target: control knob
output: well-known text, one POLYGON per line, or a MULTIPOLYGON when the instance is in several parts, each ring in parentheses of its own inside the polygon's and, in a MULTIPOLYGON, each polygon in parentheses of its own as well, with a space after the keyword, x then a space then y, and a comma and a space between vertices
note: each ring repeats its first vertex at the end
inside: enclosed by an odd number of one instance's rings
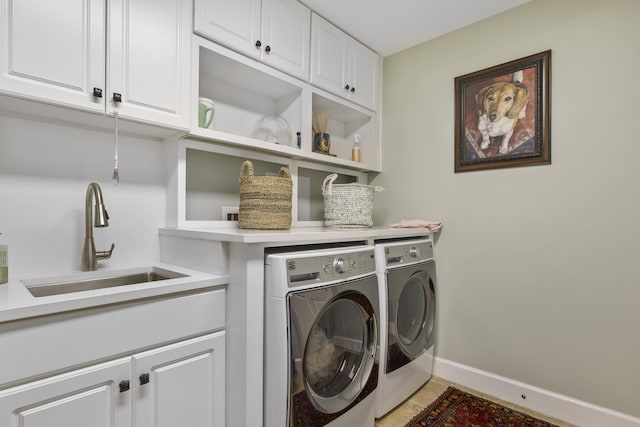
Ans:
POLYGON ((411 258, 416 258, 421 255, 422 250, 421 252, 420 248, 414 246, 409 249, 408 254, 411 258))
POLYGON ((346 272, 347 268, 347 264, 344 259, 340 257, 336 257, 333 264, 336 271, 337 272, 341 274, 346 272))

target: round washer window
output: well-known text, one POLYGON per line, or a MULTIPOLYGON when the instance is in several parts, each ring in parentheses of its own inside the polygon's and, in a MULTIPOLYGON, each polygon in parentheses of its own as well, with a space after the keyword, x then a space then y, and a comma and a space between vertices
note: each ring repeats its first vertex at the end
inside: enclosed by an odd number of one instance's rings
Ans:
POLYGON ((428 273, 424 271, 418 271, 409 277, 402 288, 399 296, 395 314, 395 328, 398 339, 398 345, 403 353, 412 361, 426 351, 428 343, 432 336, 435 317, 435 293, 433 281, 428 273))
POLYGON ((350 298, 338 298, 327 305, 320 313, 308 335, 302 363, 306 387, 311 401, 318 410, 327 413, 339 412, 357 398, 365 384, 373 364, 372 350, 375 354, 375 345, 376 339, 375 322, 359 303, 350 298))
POLYGON ((398 336, 402 344, 409 345, 416 341, 422 332, 425 325, 427 310, 426 311, 428 297, 426 293, 425 285, 420 278, 416 276, 412 276, 403 288, 398 302, 397 325, 398 336))

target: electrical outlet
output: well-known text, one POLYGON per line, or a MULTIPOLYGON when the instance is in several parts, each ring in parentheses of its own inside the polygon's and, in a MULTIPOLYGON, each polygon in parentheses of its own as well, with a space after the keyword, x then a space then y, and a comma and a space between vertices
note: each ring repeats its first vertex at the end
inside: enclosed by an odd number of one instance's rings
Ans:
POLYGON ((238 217, 239 207, 235 206, 236 207, 222 207, 221 210, 222 215, 221 216, 223 221, 238 221, 238 217))

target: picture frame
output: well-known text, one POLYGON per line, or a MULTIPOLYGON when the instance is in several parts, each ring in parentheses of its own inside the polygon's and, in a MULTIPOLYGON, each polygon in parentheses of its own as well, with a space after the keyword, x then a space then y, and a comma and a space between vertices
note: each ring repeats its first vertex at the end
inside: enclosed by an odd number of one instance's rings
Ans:
POLYGON ((551 50, 545 51, 455 78, 455 172, 547 164, 551 163, 550 142, 550 72, 551 50))

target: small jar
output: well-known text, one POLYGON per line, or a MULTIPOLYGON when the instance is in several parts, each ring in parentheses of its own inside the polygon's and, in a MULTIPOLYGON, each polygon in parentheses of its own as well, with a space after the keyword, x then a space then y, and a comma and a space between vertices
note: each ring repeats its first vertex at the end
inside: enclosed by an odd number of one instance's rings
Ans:
POLYGON ((331 143, 330 140, 330 135, 327 133, 315 133, 313 143, 313 152, 324 154, 330 154, 331 143))

